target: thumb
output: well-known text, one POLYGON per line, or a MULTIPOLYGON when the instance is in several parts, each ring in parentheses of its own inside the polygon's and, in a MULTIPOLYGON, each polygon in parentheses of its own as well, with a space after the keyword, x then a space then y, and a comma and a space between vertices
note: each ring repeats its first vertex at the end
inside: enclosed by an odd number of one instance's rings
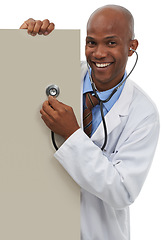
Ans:
POLYGON ((25 21, 20 27, 20 29, 27 29, 28 27, 27 23, 25 21))
POLYGON ((50 107, 51 105, 53 109, 58 110, 59 107, 60 109, 60 102, 54 97, 50 96, 48 97, 48 101, 50 105, 50 107))

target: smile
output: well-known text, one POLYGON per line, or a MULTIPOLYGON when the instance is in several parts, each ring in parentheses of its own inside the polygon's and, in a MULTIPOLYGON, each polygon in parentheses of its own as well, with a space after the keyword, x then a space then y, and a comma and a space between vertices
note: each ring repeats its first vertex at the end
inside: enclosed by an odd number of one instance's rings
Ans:
POLYGON ((113 63, 95 63, 96 67, 100 68, 104 68, 109 66, 113 63))

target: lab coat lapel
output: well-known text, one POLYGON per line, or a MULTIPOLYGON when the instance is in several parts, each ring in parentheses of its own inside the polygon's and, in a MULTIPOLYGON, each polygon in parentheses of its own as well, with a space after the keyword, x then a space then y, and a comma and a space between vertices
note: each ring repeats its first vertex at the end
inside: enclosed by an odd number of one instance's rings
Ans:
MULTIPOLYGON (((107 127, 107 134, 109 135, 121 122, 122 118, 126 117, 128 116, 129 108, 132 99, 133 93, 133 89, 132 82, 129 80, 127 80, 125 85, 119 98, 117 101, 108 113, 106 114, 105 119, 107 127)), ((92 137, 92 141, 98 142, 103 141, 104 137, 103 123, 101 122, 99 126, 95 132, 92 137)))

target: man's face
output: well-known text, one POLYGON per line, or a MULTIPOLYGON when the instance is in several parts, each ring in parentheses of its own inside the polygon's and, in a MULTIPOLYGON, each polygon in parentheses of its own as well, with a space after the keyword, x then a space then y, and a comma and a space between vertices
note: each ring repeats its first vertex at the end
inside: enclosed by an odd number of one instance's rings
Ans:
POLYGON ((107 15, 105 10, 104 12, 99 14, 95 14, 88 23, 87 30, 86 44, 85 51, 87 61, 92 69, 92 77, 95 84, 98 90, 101 91, 107 90, 117 85, 121 80, 124 74, 127 61, 128 57, 130 41, 128 24, 125 18, 122 14, 110 11, 107 15))

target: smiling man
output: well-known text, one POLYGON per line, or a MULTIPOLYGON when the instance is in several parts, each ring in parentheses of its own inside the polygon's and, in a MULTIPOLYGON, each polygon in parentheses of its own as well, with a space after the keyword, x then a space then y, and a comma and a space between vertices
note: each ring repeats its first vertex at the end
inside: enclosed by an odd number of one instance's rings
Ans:
MULTIPOLYGON (((96 10, 88 21, 87 28, 86 47, 85 51, 87 60, 90 66, 92 79, 96 87, 98 96, 102 99, 107 99, 117 86, 120 87, 109 101, 103 104, 103 112, 105 118, 108 140, 102 152, 101 147, 104 140, 104 134, 100 108, 97 100, 95 105, 92 95, 93 91, 88 72, 87 63, 81 63, 81 78, 83 82, 83 103, 82 108, 87 110, 90 103, 94 106, 92 110, 92 121, 88 124, 91 128, 90 137, 83 131, 83 127, 80 128, 73 111, 71 107, 64 104, 51 97, 43 103, 43 106, 40 112, 43 120, 52 131, 64 137, 66 141, 64 143, 55 154, 55 157, 78 184, 81 188, 81 240, 130 240, 129 206, 133 203, 139 194, 148 173, 154 154, 158 140, 159 130, 159 118, 157 110, 154 104, 146 94, 133 82, 129 79, 121 84, 125 79, 127 75, 125 68, 128 58, 138 46, 138 42, 134 37, 134 21, 130 12, 126 9, 122 7, 113 5, 108 5, 96 10)), ((46 26, 44 22, 32 20, 30 19, 23 24, 21 28, 26 28, 30 34, 34 35, 44 33, 49 33, 52 29, 49 21, 46 26)))
POLYGON ((138 45, 138 41, 133 39, 134 35, 134 21, 132 16, 129 11, 121 7, 113 6, 107 6, 99 9, 93 13, 88 22, 87 26, 86 49, 86 54, 87 60, 92 69, 92 74, 93 80, 97 87, 100 91, 104 91, 109 89, 117 85, 121 81, 124 74, 127 61, 129 55, 132 55, 133 52, 129 50, 131 46, 135 51, 138 45))

